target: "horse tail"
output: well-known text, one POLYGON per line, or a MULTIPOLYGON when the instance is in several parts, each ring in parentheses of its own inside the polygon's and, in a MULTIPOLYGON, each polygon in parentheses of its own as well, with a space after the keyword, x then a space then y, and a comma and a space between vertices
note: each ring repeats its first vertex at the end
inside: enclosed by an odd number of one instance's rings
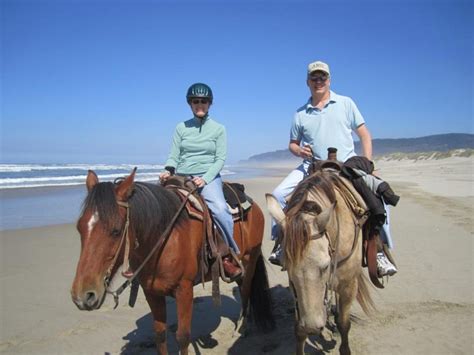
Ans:
POLYGON ((362 271, 358 277, 358 288, 356 298, 361 307, 365 314, 370 315, 374 311, 376 311, 376 307, 374 302, 370 294, 368 279, 362 271))
POLYGON ((268 277, 262 254, 260 254, 256 262, 256 266, 252 281, 249 301, 250 313, 258 328, 266 331, 275 329, 275 322, 272 311, 272 300, 269 285, 268 277))

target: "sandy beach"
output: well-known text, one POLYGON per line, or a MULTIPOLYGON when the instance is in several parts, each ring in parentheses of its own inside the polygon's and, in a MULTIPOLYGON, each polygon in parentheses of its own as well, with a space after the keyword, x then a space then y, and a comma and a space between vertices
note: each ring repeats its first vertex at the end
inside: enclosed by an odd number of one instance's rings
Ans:
MULTIPOLYGON (((474 292, 473 266, 474 200, 474 158, 452 157, 438 160, 377 161, 378 174, 389 182, 401 198, 399 205, 391 210, 392 230, 395 246, 394 253, 400 272, 386 281, 384 290, 371 290, 378 310, 370 317, 366 316, 356 304, 353 308, 354 320, 350 334, 353 354, 473 354, 474 292)), ((141 291, 134 309, 127 306, 128 291, 121 298, 119 307, 113 311, 113 302, 108 299, 100 310, 91 312, 79 311, 72 302, 69 293, 80 251, 79 236, 72 224, 0 232, 0 354, 155 354, 151 313, 141 291)), ((219 309, 212 305, 210 284, 195 287, 195 298, 191 352, 197 354, 294 354, 295 339, 293 334, 294 312, 292 296, 287 289, 287 274, 267 262, 277 324, 275 331, 267 334, 253 333, 244 338, 232 336, 240 305, 235 285, 221 283, 222 305, 219 309)), ((264 194, 273 190, 290 167, 269 170, 269 176, 244 180, 247 192, 266 212, 266 228, 263 252, 266 259, 273 245, 269 238, 269 220, 264 201, 264 194)), ((320 342, 311 341, 306 348, 308 354, 338 353, 339 337, 327 334, 323 353, 320 342)), ((175 354, 177 348, 173 332, 176 328, 175 302, 170 298, 167 302, 169 331, 168 340, 170 352, 175 354)))

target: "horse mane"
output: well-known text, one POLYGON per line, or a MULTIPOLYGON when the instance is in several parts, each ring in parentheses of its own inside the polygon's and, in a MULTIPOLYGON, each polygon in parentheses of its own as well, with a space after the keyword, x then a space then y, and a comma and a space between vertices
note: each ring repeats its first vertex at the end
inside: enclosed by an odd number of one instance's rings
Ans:
MULTIPOLYGON (((176 194, 166 189, 159 185, 142 182, 135 182, 132 194, 129 199, 130 217, 130 226, 137 237, 139 236, 145 240, 150 237, 156 236, 160 231, 164 230, 171 221, 179 206, 180 202, 176 194)), ((115 189, 122 181, 116 183, 108 182, 102 182, 95 185, 84 201, 81 216, 87 210, 97 211, 99 218, 108 230, 123 228, 123 223, 119 216, 117 203, 115 193, 115 189)))
POLYGON ((308 227, 303 217, 303 213, 313 213, 318 214, 322 212, 323 208, 319 203, 313 200, 309 201, 308 196, 311 191, 317 195, 324 196, 333 204, 336 199, 333 183, 326 172, 318 172, 309 176, 299 183, 288 203, 286 213, 287 221, 284 233, 285 237, 284 239, 285 261, 288 267, 298 264, 304 256, 305 251, 309 241, 311 240, 311 236, 308 230, 308 227))

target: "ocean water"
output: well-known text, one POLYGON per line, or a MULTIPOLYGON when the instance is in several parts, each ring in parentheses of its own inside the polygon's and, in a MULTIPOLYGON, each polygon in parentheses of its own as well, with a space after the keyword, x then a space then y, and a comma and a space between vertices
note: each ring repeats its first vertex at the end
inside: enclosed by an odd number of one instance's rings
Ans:
POLYGON ((92 165, 84 164, 0 164, 0 190, 24 188, 55 187, 76 186, 84 184, 88 170, 93 170, 99 177, 100 181, 112 181, 118 177, 122 177, 130 173, 135 166, 137 167, 137 173, 136 178, 140 181, 151 181, 156 180, 159 173, 163 167, 162 165, 134 165, 124 164, 118 165, 96 164, 92 165))
MULTIPOLYGON (((0 164, 0 230, 17 229, 74 222, 78 218, 82 203, 87 194, 85 183, 88 170, 94 170, 100 181, 111 181, 129 174, 137 166, 136 181, 154 182, 158 180, 158 174, 164 169, 162 165, 144 164, 140 165, 122 164, 113 165, 105 164, 0 164)), ((262 171, 256 169, 227 166, 220 172, 224 179, 230 180, 261 175, 262 171)))

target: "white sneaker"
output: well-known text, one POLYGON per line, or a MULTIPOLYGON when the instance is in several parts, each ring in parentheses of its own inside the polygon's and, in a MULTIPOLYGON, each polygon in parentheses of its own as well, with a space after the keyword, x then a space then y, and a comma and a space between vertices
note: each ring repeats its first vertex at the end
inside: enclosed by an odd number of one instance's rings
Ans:
POLYGON ((379 277, 388 276, 386 275, 391 276, 398 272, 397 271, 396 267, 391 263, 383 252, 379 252, 378 254, 377 252, 377 272, 379 277))
POLYGON ((281 245, 278 245, 275 251, 271 253, 269 258, 268 259, 271 263, 275 265, 282 266, 282 260, 281 262, 282 252, 281 245))

